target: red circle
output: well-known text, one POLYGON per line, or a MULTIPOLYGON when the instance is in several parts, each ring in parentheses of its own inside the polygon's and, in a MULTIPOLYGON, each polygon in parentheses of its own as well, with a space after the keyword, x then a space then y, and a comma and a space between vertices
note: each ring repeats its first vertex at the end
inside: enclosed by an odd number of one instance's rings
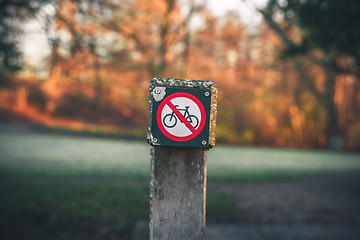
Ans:
POLYGON ((194 139, 203 129, 205 125, 206 119, 206 113, 203 105, 200 100, 193 95, 188 93, 183 92, 179 92, 170 95, 163 100, 160 104, 157 111, 157 120, 158 126, 161 132, 168 138, 175 141, 182 142, 188 141, 194 139), (199 107, 201 115, 201 119, 199 127, 196 130, 196 132, 194 132, 188 136, 182 137, 175 136, 168 132, 163 125, 161 118, 161 113, 166 104, 172 99, 176 98, 177 97, 183 97, 188 98, 193 101, 194 101, 197 106, 199 107))

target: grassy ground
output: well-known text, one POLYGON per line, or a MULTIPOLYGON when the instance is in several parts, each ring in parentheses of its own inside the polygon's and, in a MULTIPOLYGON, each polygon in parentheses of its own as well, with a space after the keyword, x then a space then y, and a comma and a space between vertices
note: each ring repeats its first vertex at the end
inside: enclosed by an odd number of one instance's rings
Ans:
MULTIPOLYGON (((95 138, 42 133, 4 129, 0 129, 0 239, 130 239, 136 221, 148 218, 149 200, 148 188, 150 147, 144 142, 114 139, 95 138), (128 179, 139 180, 146 184, 125 184, 128 179)), ((210 182, 233 183, 240 181, 262 181, 327 176, 360 175, 360 154, 322 151, 217 146, 208 152, 208 178, 210 182)), ((209 190, 207 195, 207 218, 209 222, 233 221, 238 213, 235 197, 229 193, 209 190)))
MULTIPOLYGON (((88 184, 23 182, 19 183, 1 182, 0 187, 1 196, 0 201, 0 239, 130 239, 135 223, 140 220, 147 220, 149 215, 149 192, 146 187, 109 185, 98 184, 92 185, 88 184)), ((208 193, 208 199, 207 203, 209 222, 228 221, 233 220, 237 212, 234 195, 213 191, 208 193)))
POLYGON ((128 238, 131 233, 131 229, 135 221, 147 217, 148 201, 148 195, 146 190, 142 188, 123 186, 79 185, 73 184, 24 183, 11 184, 1 184, 2 196, 0 202, 0 222, 1 226, 0 235, 0 239, 113 239, 121 235, 123 240, 128 238))
MULTIPOLYGON (((130 178, 149 178, 150 147, 144 142, 125 140, 68 136, 64 135, 29 133, 5 131, 0 133, 0 166, 2 174, 47 175, 58 176, 96 176, 130 178)), ((294 150, 263 148, 237 147, 230 146, 217 146, 208 152, 208 180, 213 181, 265 180, 271 180, 314 176, 356 174, 360 171, 360 154, 356 153, 310 150, 294 150)))

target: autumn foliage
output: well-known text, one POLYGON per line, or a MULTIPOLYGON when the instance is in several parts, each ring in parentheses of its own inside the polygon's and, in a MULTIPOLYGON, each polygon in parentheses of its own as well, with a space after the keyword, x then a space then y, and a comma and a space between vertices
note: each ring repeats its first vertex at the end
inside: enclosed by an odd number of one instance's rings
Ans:
MULTIPOLYGON (((0 107, 2 114, 12 113, 34 122, 54 127, 107 132, 140 136, 144 135, 147 118, 149 80, 154 77, 172 77, 215 81, 219 88, 219 101, 217 127, 217 141, 234 144, 291 147, 326 147, 325 123, 327 116, 322 105, 301 81, 293 63, 288 60, 281 60, 280 51, 285 45, 266 23, 253 30, 242 24, 235 15, 230 13, 225 18, 219 18, 210 14, 204 6, 191 2, 184 11, 177 0, 149 1, 145 0, 123 1, 100 0, 92 1, 59 0, 54 21, 55 25, 55 33, 50 40, 52 44, 52 53, 47 60, 47 76, 43 79, 38 79, 36 75, 12 76, 11 83, 4 84, 0 91, 0 107), (199 26, 193 27, 194 18, 200 21, 199 26)), ((334 100, 338 115, 338 125, 342 135, 342 149, 360 149, 360 143, 360 82, 352 74, 337 75, 334 100)), ((324 69, 309 62, 304 58, 306 72, 316 80, 315 86, 320 93, 324 88, 324 69)), ((299 30, 293 29, 294 38, 299 30)))

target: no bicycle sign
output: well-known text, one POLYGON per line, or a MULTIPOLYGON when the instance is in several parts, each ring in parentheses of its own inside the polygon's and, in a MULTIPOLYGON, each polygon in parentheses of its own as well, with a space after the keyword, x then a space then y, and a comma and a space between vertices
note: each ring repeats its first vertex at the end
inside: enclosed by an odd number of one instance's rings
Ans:
POLYGON ((180 142, 188 141, 196 137, 203 130, 206 120, 206 114, 205 109, 203 105, 199 99, 193 95, 189 93, 183 92, 178 92, 170 95, 163 100, 160 105, 157 111, 157 124, 162 133, 167 137, 172 140, 180 142))
POLYGON ((216 102, 217 90, 216 86, 213 82, 178 79, 174 79, 154 78, 150 84, 149 109, 148 132, 147 137, 148 141, 151 145, 166 146, 192 147, 203 148, 212 148, 215 144, 215 131, 216 109, 216 102))

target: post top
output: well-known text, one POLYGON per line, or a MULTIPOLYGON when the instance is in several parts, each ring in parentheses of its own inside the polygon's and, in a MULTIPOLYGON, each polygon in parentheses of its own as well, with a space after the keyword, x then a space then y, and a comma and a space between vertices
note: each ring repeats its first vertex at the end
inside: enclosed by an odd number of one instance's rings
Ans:
POLYGON ((214 85, 216 85, 214 81, 196 80, 183 79, 173 78, 164 78, 154 77, 150 82, 150 89, 155 86, 173 87, 182 88, 192 88, 205 89, 209 89, 214 85))

